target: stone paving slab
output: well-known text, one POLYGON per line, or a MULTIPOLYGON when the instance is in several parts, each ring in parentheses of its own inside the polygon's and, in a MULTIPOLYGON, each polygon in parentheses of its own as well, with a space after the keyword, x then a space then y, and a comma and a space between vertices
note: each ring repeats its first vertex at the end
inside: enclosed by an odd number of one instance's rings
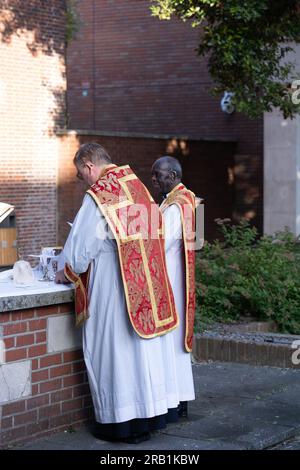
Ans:
MULTIPOLYGON (((206 365, 205 374, 194 373, 195 386, 206 398, 210 395, 217 397, 221 396, 225 398, 254 398, 261 395, 279 392, 292 383, 292 388, 299 385, 300 371, 295 369, 282 368, 263 366, 252 366, 236 363, 229 363, 211 362, 206 365)), ((199 367, 199 364, 193 367, 199 367)))
POLYGON ((91 450, 95 451, 118 450, 150 450, 154 451, 159 450, 179 450, 183 451, 192 450, 242 450, 245 446, 231 443, 218 441, 211 439, 190 439, 159 432, 152 436, 151 440, 145 442, 138 445, 127 444, 123 443, 111 443, 96 439, 92 437, 89 428, 82 427, 75 433, 61 437, 61 435, 58 443, 55 436, 33 444, 25 446, 21 449, 36 450, 91 450))
POLYGON ((300 409, 300 370, 255 366, 233 363, 202 363, 193 365, 196 393, 196 400, 189 405, 189 419, 170 425, 164 430, 153 435, 150 441, 135 445, 116 443, 110 443, 95 439, 88 428, 82 427, 74 433, 60 433, 36 442, 16 447, 20 449, 64 449, 109 450, 195 450, 263 449, 273 446, 300 433, 299 423, 300 409))
POLYGON ((239 437, 236 442, 236 445, 245 446, 247 450, 260 450, 267 449, 273 446, 278 440, 289 439, 290 437, 295 435, 295 428, 292 428, 280 426, 268 426, 270 427, 265 427, 261 430, 258 430, 251 432, 247 435, 239 437))
POLYGON ((290 439, 279 444, 270 449, 272 450, 300 450, 300 435, 294 438, 290 439))

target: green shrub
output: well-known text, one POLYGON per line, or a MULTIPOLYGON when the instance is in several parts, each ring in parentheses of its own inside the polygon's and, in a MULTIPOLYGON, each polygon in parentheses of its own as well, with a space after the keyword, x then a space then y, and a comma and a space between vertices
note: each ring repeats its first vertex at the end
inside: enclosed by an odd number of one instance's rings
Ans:
POLYGON ((230 225, 228 219, 216 221, 220 225, 223 241, 216 240, 212 243, 207 243, 196 257, 196 297, 197 301, 196 320, 196 331, 200 331, 202 322, 207 323, 212 321, 227 322, 238 320, 241 316, 249 316, 264 320, 274 320, 282 333, 300 334, 300 241, 287 231, 279 232, 272 236, 258 237, 256 229, 249 226, 248 222, 243 221, 238 225, 230 225))

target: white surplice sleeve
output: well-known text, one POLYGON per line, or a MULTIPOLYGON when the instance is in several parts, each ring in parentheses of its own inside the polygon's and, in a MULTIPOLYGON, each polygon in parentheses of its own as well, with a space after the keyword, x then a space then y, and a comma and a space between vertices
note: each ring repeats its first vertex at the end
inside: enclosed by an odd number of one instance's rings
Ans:
POLYGON ((164 226, 165 234, 165 249, 166 253, 173 248, 178 244, 178 240, 182 241, 182 225, 181 221, 180 210, 178 206, 173 204, 166 208, 166 209, 163 213, 164 226))
POLYGON ((67 263, 71 266, 72 270, 78 274, 85 272, 88 268, 90 262, 98 256, 104 241, 107 236, 107 224, 105 219, 101 214, 95 202, 90 195, 87 194, 84 198, 82 205, 76 216, 59 261, 59 267, 60 269, 62 264, 67 263))

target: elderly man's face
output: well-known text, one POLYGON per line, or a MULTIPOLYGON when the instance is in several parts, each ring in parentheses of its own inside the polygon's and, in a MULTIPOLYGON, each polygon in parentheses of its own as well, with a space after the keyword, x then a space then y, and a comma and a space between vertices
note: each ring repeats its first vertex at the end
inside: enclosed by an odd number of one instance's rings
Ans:
POLYGON ((154 164, 151 171, 151 176, 153 187, 158 190, 162 193, 166 194, 166 193, 170 192, 173 187, 176 176, 173 171, 171 171, 168 165, 163 163, 164 164, 154 164))

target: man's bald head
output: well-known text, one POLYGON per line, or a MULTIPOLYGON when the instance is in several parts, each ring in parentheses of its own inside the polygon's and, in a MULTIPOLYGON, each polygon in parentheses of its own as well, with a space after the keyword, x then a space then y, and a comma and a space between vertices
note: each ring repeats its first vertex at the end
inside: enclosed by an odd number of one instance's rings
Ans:
POLYGON ((153 186, 157 188, 162 194, 166 194, 170 192, 175 186, 181 182, 182 174, 182 167, 177 159, 169 156, 163 156, 155 161, 152 167, 151 173, 153 186))

